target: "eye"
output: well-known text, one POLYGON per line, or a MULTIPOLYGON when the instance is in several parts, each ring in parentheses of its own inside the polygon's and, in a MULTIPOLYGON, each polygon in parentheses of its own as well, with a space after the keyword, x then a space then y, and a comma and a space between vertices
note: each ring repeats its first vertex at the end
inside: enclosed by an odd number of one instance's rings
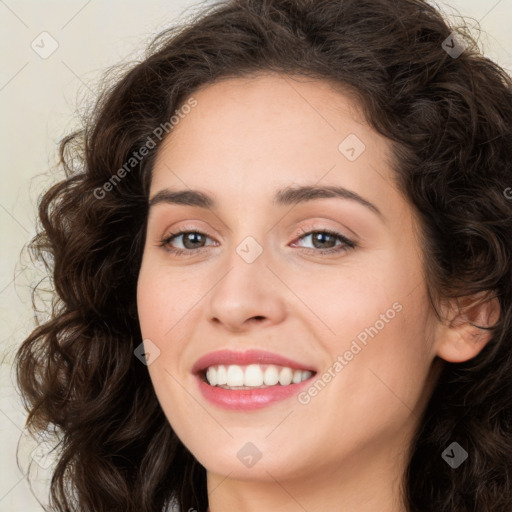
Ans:
MULTIPOLYGON (((300 247, 304 250, 318 254, 324 254, 339 253, 356 247, 356 243, 350 240, 339 232, 328 229, 314 228, 316 229, 306 232, 301 229, 299 240, 305 240, 310 238, 314 248, 300 247)), ((164 247, 166 251, 178 256, 185 255, 189 256, 197 254, 207 247, 204 244, 207 239, 212 239, 203 232, 182 230, 177 232, 171 233, 159 242, 159 246, 164 247), (182 247, 173 247, 174 244, 181 239, 179 243, 182 247)))
POLYGON ((336 231, 328 229, 314 228, 316 229, 304 233, 303 229, 299 232, 303 235, 297 240, 305 240, 309 238, 313 245, 313 249, 307 248, 303 248, 310 252, 324 254, 343 252, 356 247, 356 243, 350 240, 342 234, 336 231))
POLYGON ((197 231, 187 231, 183 230, 173 233, 171 233, 162 240, 159 245, 165 248, 169 252, 179 255, 187 253, 195 254, 203 249, 205 245, 201 245, 205 238, 210 238, 205 233, 197 231), (178 239, 182 238, 181 244, 182 248, 171 247, 170 245, 173 240, 178 239))

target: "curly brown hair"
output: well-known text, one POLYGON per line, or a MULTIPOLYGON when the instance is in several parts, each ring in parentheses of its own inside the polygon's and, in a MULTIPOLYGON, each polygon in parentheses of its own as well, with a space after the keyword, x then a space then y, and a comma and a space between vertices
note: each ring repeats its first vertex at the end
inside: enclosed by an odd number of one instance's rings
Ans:
POLYGON ((56 290, 50 318, 38 325, 18 349, 16 364, 18 382, 29 412, 27 426, 34 432, 55 429, 60 433, 59 456, 51 479, 50 506, 55 511, 155 512, 176 502, 180 510, 207 509, 206 472, 173 432, 158 402, 146 367, 133 354, 142 341, 136 306, 136 286, 144 244, 152 166, 163 137, 156 136, 197 88, 224 78, 243 77, 262 71, 301 75, 334 82, 353 92, 372 127, 389 140, 394 150, 397 185, 421 219, 422 242, 431 301, 435 308, 441 298, 456 298, 481 293, 499 299, 500 319, 491 329, 493 337, 477 357, 461 364, 445 363, 413 443, 402 487, 408 512, 511 512, 512 498, 512 201, 506 192, 512 185, 512 80, 502 68, 482 55, 473 36, 462 25, 455 40, 452 27, 435 8, 422 0, 226 0, 207 6, 189 22, 167 29, 153 40, 144 59, 111 83, 107 82, 83 128, 64 138, 60 144, 61 164, 67 176, 44 193, 39 201, 40 230, 29 245, 32 256, 43 259, 56 290), (471 455, 456 472, 442 460, 441 453, 454 437, 471 455), (466 49, 458 56, 447 51, 445 41, 456 41, 466 49), (125 164, 148 147, 148 136, 155 142, 129 169, 125 164))

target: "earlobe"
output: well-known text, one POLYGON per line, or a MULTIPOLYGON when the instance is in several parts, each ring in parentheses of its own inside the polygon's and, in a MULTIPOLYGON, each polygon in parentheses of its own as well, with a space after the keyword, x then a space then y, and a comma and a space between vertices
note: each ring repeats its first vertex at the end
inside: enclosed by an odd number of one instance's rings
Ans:
POLYGON ((446 322, 439 329, 437 355, 446 361, 456 363, 464 362, 476 357, 492 337, 492 332, 488 329, 496 324, 500 315, 500 307, 498 299, 492 294, 487 292, 452 300, 447 308, 446 322))

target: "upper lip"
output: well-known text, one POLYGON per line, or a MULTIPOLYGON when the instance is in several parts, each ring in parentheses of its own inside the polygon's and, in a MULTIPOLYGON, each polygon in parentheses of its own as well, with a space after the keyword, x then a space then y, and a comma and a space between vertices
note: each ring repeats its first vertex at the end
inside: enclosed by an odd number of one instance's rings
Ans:
POLYGON ((192 372, 197 374, 211 366, 223 364, 226 365, 234 364, 238 365, 261 364, 273 364, 281 366, 289 367, 293 369, 308 370, 316 373, 315 369, 309 365, 301 363, 280 355, 265 351, 257 350, 238 351, 226 350, 221 350, 208 353, 198 359, 192 368, 192 372))

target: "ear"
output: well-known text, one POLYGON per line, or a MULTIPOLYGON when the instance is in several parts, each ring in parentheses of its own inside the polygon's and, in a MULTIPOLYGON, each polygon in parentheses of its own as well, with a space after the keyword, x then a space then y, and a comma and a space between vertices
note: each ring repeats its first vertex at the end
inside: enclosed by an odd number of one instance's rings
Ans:
POLYGON ((456 363, 467 361, 477 356, 492 337, 492 332, 478 327, 492 327, 498 321, 500 314, 499 300, 488 292, 482 292, 478 294, 456 299, 451 299, 445 307, 443 316, 447 321, 439 326, 439 333, 437 345, 437 355, 446 361, 456 363))

